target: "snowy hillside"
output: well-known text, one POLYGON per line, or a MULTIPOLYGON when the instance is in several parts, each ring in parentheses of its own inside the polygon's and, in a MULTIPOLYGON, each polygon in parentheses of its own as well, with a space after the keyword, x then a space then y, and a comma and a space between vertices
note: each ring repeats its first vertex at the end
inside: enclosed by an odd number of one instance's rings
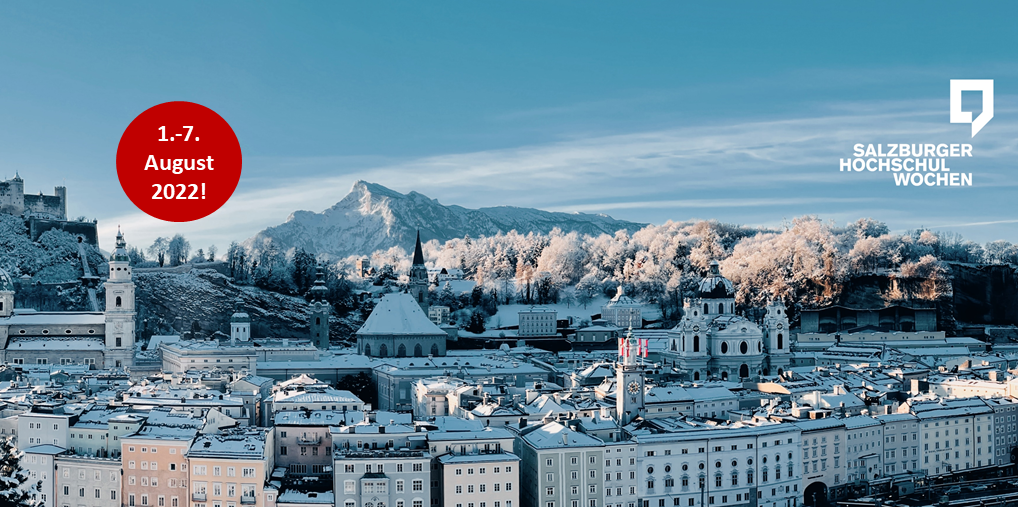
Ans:
POLYGON ((436 239, 442 242, 455 238, 486 236, 513 230, 524 234, 530 232, 548 233, 554 228, 594 235, 602 233, 612 234, 621 228, 633 232, 645 225, 617 220, 605 215, 559 213, 526 208, 500 207, 469 209, 453 205, 444 205, 417 192, 402 194, 377 184, 359 181, 353 185, 350 193, 334 206, 322 212, 296 211, 283 224, 265 229, 243 243, 251 251, 262 251, 272 243, 283 253, 301 247, 309 252, 339 258, 355 255, 366 255, 395 246, 411 249, 418 229, 424 241, 436 239))
MULTIPOLYGON (((139 310, 138 321, 142 334, 174 334, 181 330, 188 331, 196 322, 204 337, 219 332, 228 334, 230 319, 238 299, 243 302, 243 308, 252 317, 252 333, 254 337, 306 338, 308 334, 308 304, 302 299, 248 286, 234 285, 229 278, 212 270, 195 269, 185 273, 149 272, 135 272, 139 310)), ((330 337, 333 342, 348 340, 360 325, 358 313, 346 318, 340 318, 334 315, 330 319, 330 337)))

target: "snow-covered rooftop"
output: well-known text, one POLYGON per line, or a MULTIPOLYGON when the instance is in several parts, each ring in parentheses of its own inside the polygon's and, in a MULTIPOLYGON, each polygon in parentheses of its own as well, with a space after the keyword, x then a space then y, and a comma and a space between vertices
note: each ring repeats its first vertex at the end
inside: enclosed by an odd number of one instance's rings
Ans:
POLYGON ((445 332, 431 321, 411 295, 406 293, 392 293, 384 295, 374 308, 362 327, 357 331, 357 335, 437 335, 446 336, 445 332))
POLYGON ((6 319, 0 319, 0 323, 13 326, 20 325, 69 325, 73 324, 80 325, 105 325, 105 314, 101 312, 41 312, 32 310, 20 309, 16 309, 13 315, 6 319))

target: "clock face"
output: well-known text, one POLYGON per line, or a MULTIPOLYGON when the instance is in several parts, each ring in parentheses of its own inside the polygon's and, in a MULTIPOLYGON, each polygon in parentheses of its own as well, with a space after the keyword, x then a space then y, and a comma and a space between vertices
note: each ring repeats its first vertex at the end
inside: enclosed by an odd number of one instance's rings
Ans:
POLYGON ((782 323, 778 323, 777 326, 778 329, 782 329, 783 328, 783 324, 782 323))
POLYGON ((700 329, 698 325, 696 325, 693 327, 693 331, 695 332, 698 332, 700 329))
POLYGON ((639 392, 639 383, 634 381, 635 382, 631 382, 628 386, 628 389, 630 393, 635 394, 639 392))

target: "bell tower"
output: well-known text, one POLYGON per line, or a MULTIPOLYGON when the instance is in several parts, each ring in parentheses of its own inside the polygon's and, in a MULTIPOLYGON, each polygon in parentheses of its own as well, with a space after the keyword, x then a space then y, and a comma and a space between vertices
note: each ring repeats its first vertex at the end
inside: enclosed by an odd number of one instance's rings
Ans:
POLYGON ((766 336, 765 342, 767 346, 769 357, 769 374, 774 375, 780 375, 790 364, 789 322, 786 307, 780 299, 769 301, 766 307, 766 311, 763 321, 763 325, 766 336))
POLYGON ((109 260, 109 274, 105 284, 106 305, 105 310, 105 367, 130 368, 133 364, 135 340, 135 286, 132 279, 130 261, 122 233, 118 230, 115 248, 109 260))
POLYGON ((429 310, 428 291, 429 282, 427 271, 424 260, 419 230, 418 229, 412 265, 409 276, 408 290, 421 307, 426 316, 429 310))
POLYGON ((311 298, 312 299, 309 310, 309 321, 310 337, 315 346, 320 349, 327 349, 330 347, 329 328, 329 317, 331 313, 331 306, 326 300, 328 289, 325 284, 324 271, 323 267, 319 263, 316 267, 316 279, 313 286, 310 290, 311 298))
POLYGON ((616 365, 616 403, 617 417, 620 425, 627 425, 636 417, 644 415, 645 407, 645 387, 644 366, 638 362, 637 357, 641 355, 642 348, 638 339, 633 338, 630 330, 626 337, 621 339, 620 354, 619 360, 616 365))

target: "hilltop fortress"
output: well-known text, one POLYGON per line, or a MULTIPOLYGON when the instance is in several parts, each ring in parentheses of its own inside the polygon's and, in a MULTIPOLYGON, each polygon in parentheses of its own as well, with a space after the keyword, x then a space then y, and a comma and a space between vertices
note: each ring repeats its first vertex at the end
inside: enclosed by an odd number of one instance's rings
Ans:
POLYGON ((53 195, 45 195, 41 192, 37 194, 25 194, 24 189, 24 181, 17 172, 14 178, 0 182, 0 213, 24 218, 29 229, 30 236, 34 242, 41 234, 50 229, 59 229, 78 237, 79 241, 98 246, 96 222, 67 221, 67 194, 65 186, 55 186, 53 195))
POLYGON ((24 194, 24 182, 17 173, 13 179, 0 182, 0 211, 12 215, 63 221, 67 221, 66 206, 66 189, 63 185, 55 187, 54 195, 34 194, 24 194))

